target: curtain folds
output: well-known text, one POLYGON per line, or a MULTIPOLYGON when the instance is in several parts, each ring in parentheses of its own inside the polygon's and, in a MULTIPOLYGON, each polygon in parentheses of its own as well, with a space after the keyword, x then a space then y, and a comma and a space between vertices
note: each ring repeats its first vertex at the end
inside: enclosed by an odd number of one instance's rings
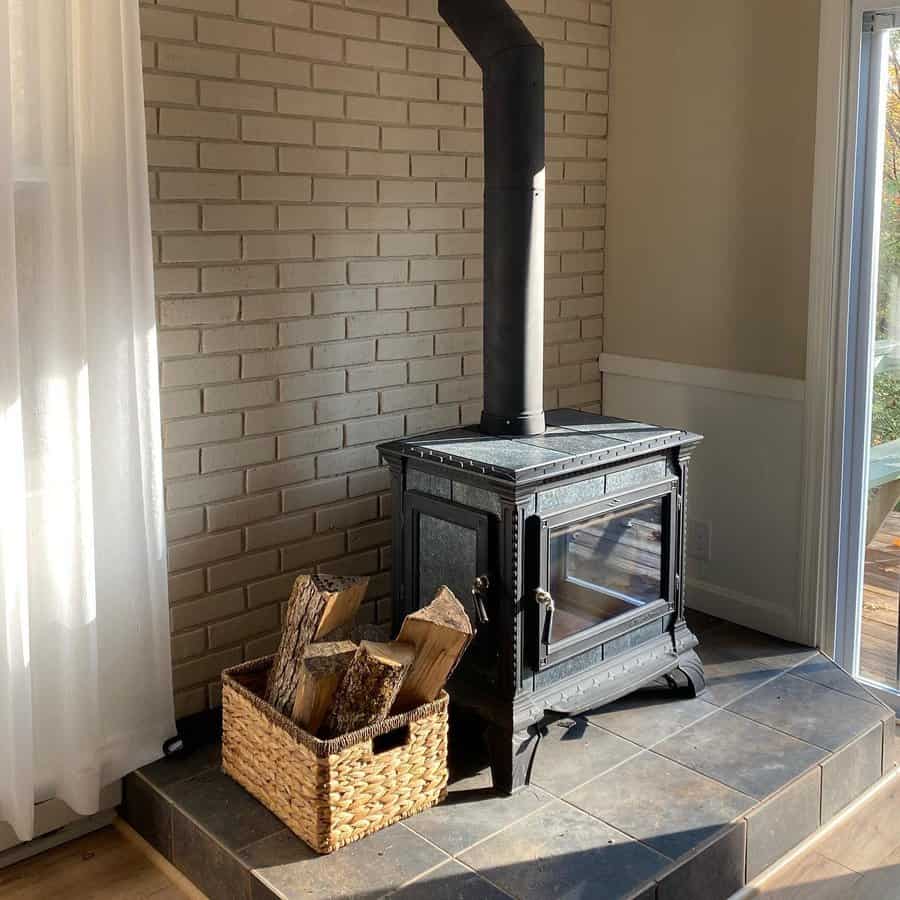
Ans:
POLYGON ((158 380, 138 10, 135 0, 0 0, 0 545, 0 821, 8 821, 23 841, 33 836, 33 803, 57 796, 82 815, 97 812, 100 788, 159 755, 163 741, 174 734, 166 579, 158 380))

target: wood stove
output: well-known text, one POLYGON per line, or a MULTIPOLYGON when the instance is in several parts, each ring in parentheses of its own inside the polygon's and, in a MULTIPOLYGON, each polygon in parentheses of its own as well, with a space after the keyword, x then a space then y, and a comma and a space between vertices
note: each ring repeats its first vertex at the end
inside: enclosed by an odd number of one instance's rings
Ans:
POLYGON ((447 584, 468 607, 478 632, 450 685, 452 701, 474 708, 486 721, 495 787, 509 793, 525 784, 542 723, 551 715, 577 713, 603 704, 665 676, 695 692, 703 688, 702 668, 693 648, 698 642, 685 624, 683 593, 685 510, 688 462, 699 435, 565 409, 543 413, 544 222, 544 51, 505 0, 439 0, 440 13, 483 70, 485 167, 484 224, 484 409, 479 426, 390 442, 379 448, 393 475, 393 623, 396 631, 405 615, 427 603, 440 585, 447 584))
POLYGON ((446 583, 466 605, 478 632, 450 686, 452 701, 475 710, 486 722, 495 787, 510 793, 525 784, 542 725, 556 714, 575 714, 602 705, 664 676, 694 694, 704 688, 702 667, 693 649, 698 642, 685 623, 683 583, 687 477, 690 457, 699 435, 562 408, 548 413, 544 435, 514 438, 487 435, 475 426, 391 442, 379 448, 392 473, 393 505, 394 624, 429 601, 439 586, 446 583))

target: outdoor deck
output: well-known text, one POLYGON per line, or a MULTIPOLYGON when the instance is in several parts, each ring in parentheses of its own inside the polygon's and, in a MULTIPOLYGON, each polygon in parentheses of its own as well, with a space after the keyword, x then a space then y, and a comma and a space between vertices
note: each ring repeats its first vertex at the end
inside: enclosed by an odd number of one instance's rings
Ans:
POLYGON ((898 593, 900 589, 900 513, 892 512, 887 518, 866 552, 860 669, 862 675, 874 681, 897 688, 898 593))

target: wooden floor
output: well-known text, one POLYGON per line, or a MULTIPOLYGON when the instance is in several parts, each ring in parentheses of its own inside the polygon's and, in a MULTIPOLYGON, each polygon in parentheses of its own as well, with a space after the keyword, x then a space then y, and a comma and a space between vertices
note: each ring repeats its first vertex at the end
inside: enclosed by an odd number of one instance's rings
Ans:
POLYGON ((184 890, 151 860, 153 851, 146 844, 142 850, 137 843, 141 838, 129 839, 113 826, 108 827, 5 869, 0 869, 0 899, 5 900, 127 900, 183 900, 202 896, 195 889, 184 890))
POLYGON ((805 851, 751 891, 749 896, 775 900, 900 900, 900 778, 896 778, 871 800, 805 851))
POLYGON ((860 674, 877 682, 897 688, 897 671, 898 595, 900 591, 900 513, 892 512, 866 551, 860 663, 860 674))

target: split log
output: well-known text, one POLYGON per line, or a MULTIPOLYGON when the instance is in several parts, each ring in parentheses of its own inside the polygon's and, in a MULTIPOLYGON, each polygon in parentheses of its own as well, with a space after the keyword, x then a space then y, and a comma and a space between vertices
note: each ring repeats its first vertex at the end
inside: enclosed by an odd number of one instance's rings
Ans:
POLYGON ((473 636, 472 625, 463 606, 448 587, 441 586, 431 604, 405 617, 397 640, 414 645, 416 652, 415 659, 403 683, 393 711, 405 711, 437 698, 453 671, 473 636))
POLYGON ((368 584, 368 578, 347 577, 319 574, 303 574, 296 579, 289 601, 280 643, 270 673, 266 695, 268 702, 281 713, 290 716, 297 690, 303 653, 311 642, 324 637, 356 615, 368 584))
POLYGON ((336 693, 324 729, 324 735, 338 736, 377 723, 388 715, 400 689, 403 679, 414 659, 415 651, 411 645, 398 642, 381 643, 362 641, 336 693))
POLYGON ((298 686, 292 712, 292 719, 312 735, 316 735, 331 708, 334 695, 356 652, 357 645, 349 641, 311 643, 305 651, 300 669, 298 686))

